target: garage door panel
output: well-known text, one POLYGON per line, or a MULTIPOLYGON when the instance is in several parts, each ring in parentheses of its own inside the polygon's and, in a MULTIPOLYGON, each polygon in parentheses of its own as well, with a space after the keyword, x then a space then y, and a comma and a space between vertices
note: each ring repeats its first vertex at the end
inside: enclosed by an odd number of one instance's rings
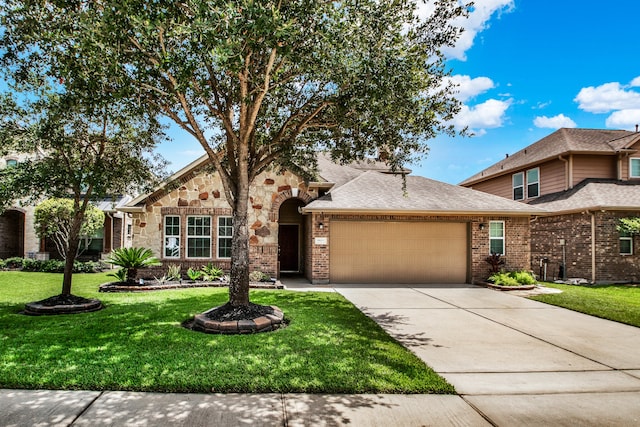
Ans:
POLYGON ((467 225, 463 223, 397 222, 363 222, 333 221, 331 225, 330 248, 330 271, 331 281, 337 283, 461 283, 466 282, 468 241, 467 225))

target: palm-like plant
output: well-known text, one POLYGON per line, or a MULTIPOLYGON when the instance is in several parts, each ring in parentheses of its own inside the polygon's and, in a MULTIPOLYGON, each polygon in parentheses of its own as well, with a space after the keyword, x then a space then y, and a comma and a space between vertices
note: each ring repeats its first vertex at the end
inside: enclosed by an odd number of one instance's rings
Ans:
POLYGON ((152 251, 148 248, 136 247, 130 248, 120 248, 113 250, 106 261, 107 262, 123 268, 127 270, 127 282, 134 283, 139 268, 162 265, 161 264, 160 260, 154 256, 152 251))

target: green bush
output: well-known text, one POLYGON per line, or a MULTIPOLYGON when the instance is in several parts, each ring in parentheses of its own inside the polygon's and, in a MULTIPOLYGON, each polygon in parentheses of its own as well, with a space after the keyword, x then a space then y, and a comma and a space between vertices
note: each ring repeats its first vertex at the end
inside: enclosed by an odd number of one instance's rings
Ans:
POLYGON ((534 277, 529 273, 525 271, 517 271, 515 272, 502 272, 496 273, 490 276, 488 280, 493 283, 500 286, 514 286, 531 285, 535 283, 534 277))
POLYGON ((203 273, 203 280, 206 281, 212 281, 217 279, 223 275, 224 271, 220 268, 217 267, 210 263, 206 264, 208 265, 202 265, 201 269, 203 273))
POLYGON ((201 278, 203 274, 203 272, 199 270, 194 270, 194 269, 190 267, 187 271, 187 276, 188 276, 190 280, 195 281, 201 278))
POLYGON ((11 268, 13 269, 18 268, 22 268, 23 262, 23 258, 19 257, 12 257, 4 260, 5 266, 7 268, 11 268))
POLYGON ((251 282, 257 282, 268 281, 270 278, 270 276, 260 271, 255 270, 257 271, 253 271, 249 274, 249 278, 251 282))
MULTIPOLYGON (((38 260, 27 258, 12 257, 2 261, 0 268, 19 268, 26 272, 64 273, 65 260, 38 260)), ((85 262, 75 261, 73 271, 75 273, 95 273, 100 272, 106 268, 101 262, 85 262)))

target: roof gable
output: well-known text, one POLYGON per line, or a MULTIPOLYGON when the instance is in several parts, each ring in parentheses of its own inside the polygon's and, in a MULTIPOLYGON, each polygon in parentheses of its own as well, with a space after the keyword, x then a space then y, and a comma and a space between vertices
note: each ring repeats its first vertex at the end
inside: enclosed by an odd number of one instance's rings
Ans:
POLYGON ((477 174, 463 181, 460 185, 469 185, 524 168, 564 155, 573 153, 613 155, 622 150, 627 149, 640 140, 640 133, 620 130, 579 129, 575 128, 562 128, 538 141, 496 163, 477 174))

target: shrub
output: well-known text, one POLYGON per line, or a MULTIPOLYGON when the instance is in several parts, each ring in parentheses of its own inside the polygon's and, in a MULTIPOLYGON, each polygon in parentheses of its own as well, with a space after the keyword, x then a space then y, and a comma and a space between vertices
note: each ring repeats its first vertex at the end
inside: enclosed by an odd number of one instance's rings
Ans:
POLYGON ((535 283, 535 279, 531 275, 531 274, 525 271, 520 271, 516 272, 503 272, 495 273, 489 277, 489 281, 497 285, 502 286, 512 286, 531 285, 535 283))
POLYGON ((107 262, 126 269, 127 271, 127 282, 134 283, 139 268, 150 266, 157 266, 162 264, 159 259, 153 256, 153 252, 149 249, 140 247, 133 247, 131 248, 119 248, 112 251, 107 260, 107 262))
POLYGON ((208 281, 212 281, 217 279, 221 277, 224 273, 222 269, 217 267, 210 263, 209 262, 206 266, 202 266, 201 268, 203 275, 203 280, 208 281))
POLYGON ((6 268, 6 264, 1 258, 0 260, 0 270, 4 269, 6 268))
POLYGON ((23 258, 19 257, 12 257, 4 260, 4 261, 6 268, 10 268, 14 269, 18 268, 22 268, 23 264, 23 258))
POLYGON ((113 277, 119 282, 126 282, 127 278, 127 271, 125 268, 121 268, 114 272, 107 274, 107 276, 113 277))
POLYGON ((187 271, 187 275, 191 281, 192 280, 195 281, 201 278, 203 274, 203 272, 199 270, 194 270, 194 269, 190 267, 187 271))
POLYGON ((486 262, 491 265, 490 272, 491 273, 499 273, 501 268, 505 263, 505 261, 500 254, 495 253, 491 253, 491 255, 485 258, 485 262, 486 262))
POLYGON ((260 271, 255 270, 257 271, 254 271, 249 274, 249 278, 251 282, 255 282, 268 281, 270 278, 270 276, 260 271))
POLYGON ((181 265, 171 264, 173 265, 168 265, 168 270, 166 275, 168 280, 180 280, 181 278, 181 265))

